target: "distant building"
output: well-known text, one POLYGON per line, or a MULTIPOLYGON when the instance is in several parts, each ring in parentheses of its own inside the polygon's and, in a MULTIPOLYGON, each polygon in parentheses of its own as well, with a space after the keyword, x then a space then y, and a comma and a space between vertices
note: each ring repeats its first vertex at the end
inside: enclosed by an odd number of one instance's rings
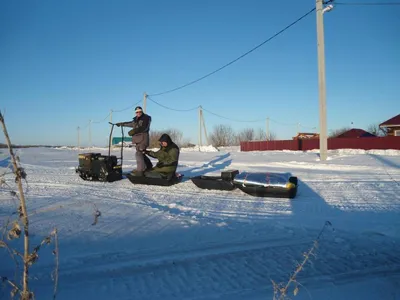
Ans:
POLYGON ((302 132, 298 133, 295 137, 293 137, 294 140, 301 139, 319 139, 319 134, 317 133, 303 133, 302 132))
POLYGON ((376 137, 376 135, 370 133, 362 129, 353 128, 335 137, 338 138, 357 138, 372 137, 376 137))
POLYGON ((400 114, 398 114, 398 115, 378 125, 381 128, 386 130, 388 136, 400 136, 400 114))

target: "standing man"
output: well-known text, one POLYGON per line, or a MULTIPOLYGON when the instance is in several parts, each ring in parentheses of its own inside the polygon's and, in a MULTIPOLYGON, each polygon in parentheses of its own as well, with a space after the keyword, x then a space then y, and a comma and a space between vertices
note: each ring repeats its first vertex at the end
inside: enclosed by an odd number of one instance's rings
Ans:
POLYGON ((136 170, 132 171, 132 175, 139 176, 144 176, 144 170, 152 168, 152 164, 148 157, 143 154, 144 150, 149 146, 150 139, 149 138, 149 133, 151 121, 151 116, 145 114, 140 106, 135 107, 135 116, 132 121, 118 123, 115 125, 120 126, 131 127, 132 129, 127 134, 132 137, 132 143, 136 145, 136 154, 135 152, 137 166, 136 170))

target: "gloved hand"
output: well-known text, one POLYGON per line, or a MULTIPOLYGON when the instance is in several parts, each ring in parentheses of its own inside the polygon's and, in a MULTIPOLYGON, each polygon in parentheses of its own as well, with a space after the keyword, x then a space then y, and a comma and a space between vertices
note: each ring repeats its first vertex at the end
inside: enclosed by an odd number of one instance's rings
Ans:
POLYGON ((129 136, 133 136, 135 134, 135 130, 133 129, 131 129, 128 133, 129 136))
POLYGON ((160 168, 164 166, 164 163, 160 162, 159 161, 156 165, 156 167, 160 168))
POLYGON ((142 153, 145 154, 149 154, 150 152, 151 151, 144 149, 146 150, 142 150, 142 153))
POLYGON ((123 122, 119 122, 119 123, 114 124, 118 127, 122 126, 124 123, 123 122))

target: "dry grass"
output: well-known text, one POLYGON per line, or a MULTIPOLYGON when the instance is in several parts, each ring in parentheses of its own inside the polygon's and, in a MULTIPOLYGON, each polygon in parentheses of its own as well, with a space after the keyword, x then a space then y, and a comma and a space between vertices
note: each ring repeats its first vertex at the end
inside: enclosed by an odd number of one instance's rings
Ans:
POLYGON ((3 228, 3 232, 0 242, 0 248, 6 248, 11 257, 15 263, 16 267, 14 281, 4 276, 0 276, 1 281, 8 284, 11 288, 11 299, 19 294, 21 300, 26 300, 33 299, 34 295, 29 286, 29 270, 32 265, 36 263, 39 257, 39 251, 42 246, 50 244, 54 240, 55 247, 53 253, 55 256, 56 266, 52 275, 55 285, 53 299, 55 299, 57 290, 58 280, 58 236, 56 228, 35 247, 31 252, 30 247, 29 224, 29 217, 27 209, 25 194, 23 187, 23 179, 27 184, 27 175, 24 170, 20 165, 19 159, 14 153, 10 138, 6 126, 3 114, 0 111, 0 120, 8 148, 11 160, 9 168, 12 168, 15 177, 16 191, 8 184, 4 178, 5 174, 0 174, 0 187, 4 187, 9 190, 11 198, 16 199, 15 203, 16 209, 7 220, 3 228), (7 240, 19 239, 23 234, 23 253, 19 253, 17 250, 13 249, 8 245, 7 240), (18 260, 22 260, 23 270, 19 272, 19 265, 18 260), (15 221, 10 219, 16 215, 15 221), (17 282, 19 277, 21 282, 17 282))
POLYGON ((304 286, 297 281, 297 276, 304 268, 307 262, 309 262, 312 257, 315 257, 319 244, 320 239, 323 233, 327 227, 331 227, 333 225, 328 221, 326 221, 323 227, 317 237, 314 241, 312 246, 307 252, 303 253, 304 258, 302 262, 297 264, 294 271, 291 275, 286 283, 280 283, 278 284, 271 279, 273 286, 274 291, 273 300, 281 300, 288 299, 289 288, 294 285, 293 291, 293 295, 296 296, 299 291, 299 287, 303 287, 308 293, 311 299, 310 294, 304 286))

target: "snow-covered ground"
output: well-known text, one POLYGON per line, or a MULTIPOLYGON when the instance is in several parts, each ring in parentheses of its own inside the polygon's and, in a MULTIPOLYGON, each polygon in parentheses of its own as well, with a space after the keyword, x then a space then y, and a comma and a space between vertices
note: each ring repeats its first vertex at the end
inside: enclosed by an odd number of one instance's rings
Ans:
MULTIPOLYGON (((57 226, 59 232, 60 258, 58 299, 232 299, 273 299, 272 280, 278 283, 286 283, 297 264, 303 260, 303 254, 311 247, 327 220, 333 225, 325 228, 315 255, 298 275, 299 291, 296 297, 291 287, 289 296, 293 299, 400 299, 400 150, 374 151, 340 150, 329 152, 329 160, 320 162, 317 151, 303 152, 284 151, 268 152, 241 152, 236 148, 221 148, 219 152, 209 146, 200 152, 183 148, 178 171, 186 176, 182 183, 169 187, 133 185, 126 179, 112 183, 88 182, 79 178, 74 170, 78 163, 78 150, 65 148, 55 149, 42 148, 18 149, 22 165, 28 175, 26 187, 30 214, 32 245, 36 245, 57 226), (195 175, 216 174, 225 169, 237 169, 244 171, 289 172, 299 178, 299 189, 296 199, 257 198, 240 192, 199 190, 189 179, 195 175), (96 208, 101 214, 96 225, 92 225, 96 208)), ((38 262, 31 269, 31 286, 36 294, 36 299, 50 299, 54 286, 50 275, 54 267, 51 245, 40 249, 38 262)), ((15 209, 15 202, 3 186, 0 190, 0 226, 4 225, 8 217, 15 209)), ((15 267, 7 252, 0 249, 0 275, 13 278, 15 267)), ((128 147, 124 152, 124 172, 135 168, 134 149, 128 147)), ((5 166, 6 151, 1 150, 0 165, 5 166)), ((0 297, 8 298, 9 289, 2 287, 0 297)), ((8 173, 6 180, 8 185, 15 186, 12 176, 8 173)), ((10 246, 20 247, 22 241, 13 241, 10 246)), ((90 151, 107 153, 107 149, 93 149, 90 151)), ((115 149, 112 154, 119 156, 119 149, 115 149)))

